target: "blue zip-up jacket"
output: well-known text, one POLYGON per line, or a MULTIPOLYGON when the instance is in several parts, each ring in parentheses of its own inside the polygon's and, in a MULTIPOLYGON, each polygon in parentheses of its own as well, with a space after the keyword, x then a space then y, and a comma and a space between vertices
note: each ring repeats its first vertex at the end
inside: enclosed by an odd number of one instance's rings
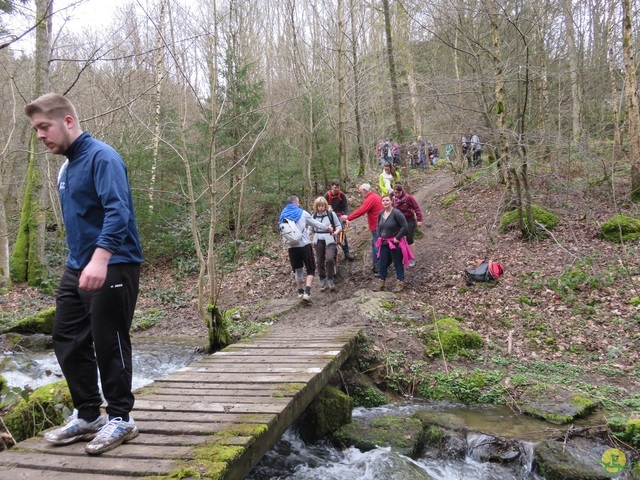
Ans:
POLYGON ((83 132, 69 147, 65 153, 67 159, 61 167, 58 177, 58 187, 62 212, 66 229, 66 236, 69 253, 66 264, 71 269, 82 270, 89 262, 96 248, 100 247, 113 253, 108 264, 131 263, 143 263, 142 251, 136 224, 132 198, 127 176, 126 166, 117 152, 110 146, 91 137, 88 132, 83 132))

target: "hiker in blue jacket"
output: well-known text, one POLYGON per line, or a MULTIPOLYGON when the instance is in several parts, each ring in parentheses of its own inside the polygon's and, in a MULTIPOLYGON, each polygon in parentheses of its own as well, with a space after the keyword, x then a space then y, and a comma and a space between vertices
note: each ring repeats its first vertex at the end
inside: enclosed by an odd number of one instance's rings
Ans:
POLYGON ((294 221, 301 233, 301 238, 296 244, 288 246, 288 253, 292 269, 295 274, 295 279, 298 292, 298 297, 305 301, 310 301, 311 295, 311 288, 315 273, 315 262, 310 239, 307 231, 307 227, 313 227, 316 231, 321 232, 333 233, 332 225, 326 226, 321 222, 313 218, 311 214, 300 207, 299 199, 296 195, 292 195, 287 198, 287 204, 282 211, 279 218, 279 224, 286 219, 294 221), (307 274, 305 281, 304 272, 306 267, 307 274))
POLYGON ((67 157, 58 174, 58 188, 69 253, 57 293, 53 340, 54 351, 68 384, 75 411, 65 426, 46 433, 45 440, 56 445, 91 440, 84 449, 87 454, 100 454, 138 436, 138 430, 130 414, 133 405, 131 347, 129 334, 138 294, 140 267, 143 259, 125 163, 113 148, 82 131, 75 108, 65 96, 51 93, 42 96, 25 106, 25 112, 39 139, 53 152, 67 157), (100 412, 102 398, 98 384, 99 371, 109 421, 100 412))

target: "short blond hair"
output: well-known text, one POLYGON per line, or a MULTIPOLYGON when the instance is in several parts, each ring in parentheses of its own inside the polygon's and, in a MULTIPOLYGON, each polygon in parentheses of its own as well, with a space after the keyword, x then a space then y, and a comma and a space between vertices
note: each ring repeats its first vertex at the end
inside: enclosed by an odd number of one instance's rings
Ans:
POLYGON ((54 93, 49 93, 41 96, 25 106, 25 115, 30 118, 37 114, 42 114, 51 119, 63 119, 67 116, 71 116, 78 124, 79 122, 76 110, 73 104, 65 96, 54 93))
POLYGON ((327 210, 331 210, 331 208, 327 201, 325 197, 321 196, 317 198, 316 198, 313 204, 313 209, 316 210, 317 210, 318 205, 322 204, 325 205, 325 206, 327 210))

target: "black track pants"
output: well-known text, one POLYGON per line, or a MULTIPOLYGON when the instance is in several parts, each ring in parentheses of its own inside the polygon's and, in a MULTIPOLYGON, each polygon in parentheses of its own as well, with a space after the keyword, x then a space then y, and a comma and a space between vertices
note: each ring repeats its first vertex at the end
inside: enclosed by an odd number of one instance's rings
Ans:
POLYGON ((140 264, 116 264, 109 265, 104 285, 96 291, 86 291, 78 288, 80 271, 65 269, 59 287, 56 302, 56 314, 53 335, 54 350, 63 373, 68 383, 74 405, 81 419, 97 416, 102 401, 98 385, 98 369, 107 406, 106 411, 111 416, 126 416, 133 408, 131 346, 129 333, 137 299, 139 283, 140 264))

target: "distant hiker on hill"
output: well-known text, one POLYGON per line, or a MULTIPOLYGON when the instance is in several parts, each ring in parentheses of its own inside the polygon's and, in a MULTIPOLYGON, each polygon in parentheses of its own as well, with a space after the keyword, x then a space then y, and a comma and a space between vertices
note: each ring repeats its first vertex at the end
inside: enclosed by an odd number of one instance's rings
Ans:
POLYGON ((329 233, 333 233, 333 229, 331 225, 327 226, 315 219, 306 211, 300 207, 298 196, 292 195, 287 198, 287 204, 282 211, 279 218, 279 224, 288 219, 296 223, 298 229, 301 235, 300 240, 294 244, 288 246, 288 252, 291 266, 294 273, 299 297, 305 301, 310 301, 311 289, 315 272, 315 264, 313 252, 310 244, 311 242, 307 230, 307 226, 315 228, 320 232, 325 231, 329 233), (305 283, 304 268, 306 268, 307 275, 305 283))
POLYGON ((470 146, 469 139, 466 135, 463 135, 461 141, 461 145, 462 153, 464 157, 467 161, 467 163, 469 170, 473 166, 472 162, 472 158, 470 146))
MULTIPOLYGON (((331 181, 330 190, 326 192, 324 196, 332 210, 339 218, 343 215, 349 215, 349 206, 347 196, 340 190, 340 182, 337 178, 331 181)), ((355 257, 350 251, 347 237, 344 231, 344 223, 341 219, 341 229, 343 230, 342 237, 342 248, 344 255, 348 260, 353 261, 355 257)))
POLYGON ((324 197, 319 197, 314 201, 313 210, 314 208, 313 218, 323 224, 324 228, 318 232, 314 227, 310 227, 310 230, 313 234, 313 241, 315 248, 318 272, 321 283, 320 291, 324 291, 328 288, 333 291, 335 287, 334 282, 337 248, 336 242, 334 235, 340 232, 341 228, 341 221, 331 209, 327 201, 324 197), (330 226, 333 229, 333 233, 327 233, 325 229, 330 226))
POLYGON ((378 214, 382 209, 382 203, 379 195, 372 191, 370 184, 365 183, 359 186, 359 191, 364 200, 362 205, 351 214, 342 216, 343 221, 349 222, 366 214, 369 229, 372 235, 371 247, 372 257, 372 271, 377 274, 379 270, 379 264, 376 252, 377 230, 377 222, 378 214))
POLYGON ((383 209, 378 213, 377 228, 377 232, 378 238, 376 242, 377 252, 379 260, 379 280, 374 290, 379 291, 384 290, 387 276, 388 267, 392 261, 396 272, 397 281, 393 292, 400 292, 404 289, 405 271, 405 267, 413 257, 413 255, 405 239, 408 229, 407 221, 403 214, 397 209, 393 208, 393 200, 391 195, 384 195, 381 199, 383 209))
POLYGON ((470 148, 473 158, 473 168, 477 168, 481 167, 482 161, 481 157, 482 153, 482 143, 480 138, 477 134, 473 134, 472 138, 471 136, 470 148))
POLYGON ((427 168, 427 144, 426 140, 424 140, 422 136, 418 136, 417 139, 418 157, 418 161, 417 165, 418 165, 422 168, 427 168))
MULTIPOLYGON (((423 215, 420 207, 414 197, 406 192, 401 183, 397 183, 394 188, 393 203, 394 208, 400 211, 404 216, 407 221, 408 227, 406 238, 407 243, 413 255, 415 255, 414 248, 414 237, 415 227, 421 227, 422 225, 423 215)), ((416 266, 416 258, 409 260, 408 265, 410 267, 416 266)))
POLYGON ((379 184, 380 190, 382 195, 388 194, 393 192, 393 187, 400 179, 400 174, 391 163, 388 162, 384 164, 382 173, 379 176, 379 184))

